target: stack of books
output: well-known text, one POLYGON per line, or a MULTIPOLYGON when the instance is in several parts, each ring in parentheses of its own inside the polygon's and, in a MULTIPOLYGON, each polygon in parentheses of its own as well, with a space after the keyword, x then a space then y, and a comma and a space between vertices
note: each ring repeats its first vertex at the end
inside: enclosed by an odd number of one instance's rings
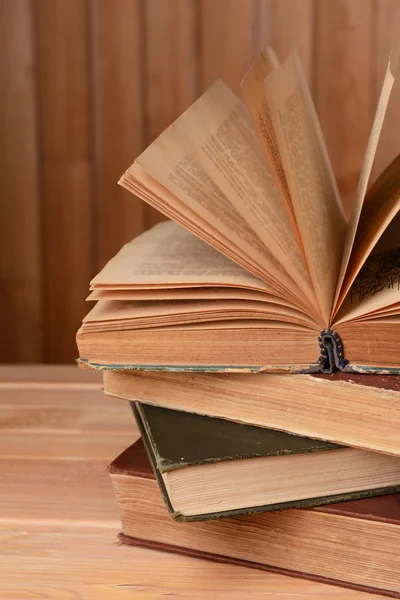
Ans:
POLYGON ((295 50, 281 66, 270 48, 260 55, 241 82, 245 105, 222 83, 218 81, 136 160, 119 182, 172 220, 159 224, 127 244, 92 281, 89 300, 97 302, 85 318, 77 336, 81 367, 103 370, 104 393, 130 402, 142 436, 110 464, 109 470, 122 519, 121 541, 325 581, 400 598, 400 156, 369 186, 371 170, 386 109, 398 69, 400 52, 393 52, 386 73, 349 222, 344 215, 315 110, 295 50))

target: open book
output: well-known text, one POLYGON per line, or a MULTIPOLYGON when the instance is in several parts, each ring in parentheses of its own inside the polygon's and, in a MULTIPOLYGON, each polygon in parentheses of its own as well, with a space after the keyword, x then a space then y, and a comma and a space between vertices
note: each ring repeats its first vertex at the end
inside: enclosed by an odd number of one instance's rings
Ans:
POLYGON ((219 80, 141 154, 120 180, 120 184, 173 220, 152 228, 125 246, 92 281, 90 299, 98 302, 85 319, 77 337, 81 360, 101 368, 131 368, 259 371, 328 372, 337 368, 350 371, 400 373, 400 155, 368 188, 370 175, 384 116, 400 61, 399 47, 391 56, 374 119, 350 219, 346 220, 314 107, 295 49, 280 67, 270 48, 260 55, 241 82, 245 105, 219 80))

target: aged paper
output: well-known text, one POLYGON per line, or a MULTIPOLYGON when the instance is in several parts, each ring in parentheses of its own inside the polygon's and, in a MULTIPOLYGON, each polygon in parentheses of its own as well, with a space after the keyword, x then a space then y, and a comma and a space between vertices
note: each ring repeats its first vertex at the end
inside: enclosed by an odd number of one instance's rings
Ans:
POLYGON ((206 239, 201 225, 207 223, 235 248, 250 259, 246 265, 243 260, 238 260, 246 269, 251 261, 261 268, 256 273, 285 297, 297 297, 300 304, 309 306, 314 315, 319 311, 314 292, 288 217, 271 174, 265 161, 260 144, 249 117, 241 103, 220 81, 210 89, 152 144, 137 160, 120 181, 123 185, 185 226, 226 254, 227 245, 222 248, 214 243, 216 237, 206 239), (144 173, 156 184, 154 190, 143 180, 144 173), (167 201, 163 200, 162 188, 169 194, 167 201), (178 203, 179 210, 174 205, 174 197, 178 203), (260 239, 261 232, 267 241, 260 239), (197 228, 197 219, 202 222, 197 228), (205 115, 212 118, 199 118, 205 115))
POLYGON ((255 127, 259 135, 260 141, 279 191, 288 211, 292 226, 295 233, 298 244, 302 249, 302 243, 295 216, 289 188, 281 158, 266 96, 265 83, 266 77, 276 69, 279 65, 275 56, 272 52, 270 48, 266 48, 255 61, 245 76, 241 83, 241 90, 255 127))
POLYGON ((221 301, 216 300, 211 302, 203 301, 175 301, 141 302, 104 300, 98 302, 83 320, 86 331, 126 330, 164 325, 183 325, 187 323, 240 319, 254 319, 277 320, 298 324, 315 328, 315 324, 310 318, 298 311, 284 306, 262 302, 229 300, 221 301))
POLYGON ((273 286, 278 293, 285 297, 287 296, 294 297, 294 293, 290 292, 268 273, 263 266, 268 260, 268 255, 260 243, 253 239, 252 244, 248 244, 244 239, 233 235, 232 230, 226 229, 226 235, 217 229, 185 203, 178 198, 142 169, 138 164, 134 163, 127 172, 122 179, 122 185, 178 223, 226 256, 240 265, 252 274, 273 286))
POLYGON ((233 287, 214 287, 210 285, 209 287, 204 286, 202 287, 180 288, 156 289, 153 287, 145 289, 96 289, 90 293, 87 299, 89 301, 105 300, 140 301, 187 300, 191 301, 195 300, 200 301, 227 300, 247 300, 272 303, 297 308, 297 306, 285 299, 268 293, 255 290, 233 287))
POLYGON ((265 246, 243 217, 235 208, 201 164, 196 155, 187 148, 187 143, 177 131, 177 122, 169 128, 137 159, 136 163, 141 167, 191 211, 191 215, 195 214, 221 232, 226 239, 230 240, 248 256, 254 257, 257 264, 263 265, 266 278, 270 283, 274 282, 277 289, 285 288, 293 293, 297 293, 293 281, 287 274, 282 266, 265 246))
POLYGON ((310 301, 315 300, 309 276, 278 189, 267 163, 252 122, 241 101, 221 82, 216 82, 201 99, 175 123, 174 128, 184 139, 192 154, 196 153, 196 157, 198 161, 217 186, 276 260, 280 264, 310 301))
POLYGON ((370 296, 366 297, 361 300, 347 296, 334 320, 333 325, 336 325, 361 318, 365 318, 386 312, 399 312, 399 308, 397 305, 400 301, 400 290, 398 285, 390 288, 386 288, 370 296))
MULTIPOLYGON (((380 96, 368 142, 366 151, 360 175, 355 200, 353 204, 351 216, 346 235, 334 303, 334 314, 337 312, 356 274, 357 268, 354 264, 347 275, 348 266, 357 230, 374 159, 388 103, 395 79, 398 72, 400 61, 400 43, 392 54, 387 69, 384 79, 380 96)), ((363 245, 368 245, 368 229, 362 232, 366 239, 363 245)))
POLYGON ((176 286, 201 286, 206 285, 219 286, 228 285, 266 291, 270 293, 274 291, 268 284, 262 281, 174 222, 168 221, 159 224, 139 236, 124 246, 114 258, 110 260, 102 270, 91 282, 91 288, 108 287, 113 285, 122 286, 142 287, 155 285, 176 286))
POLYGON ((387 170, 393 177, 385 178, 387 185, 382 185, 378 179, 367 196, 359 224, 359 229, 368 231, 369 235, 363 237, 358 242, 358 230, 356 237, 349 265, 351 265, 354 252, 364 253, 362 258, 363 268, 358 279, 355 279, 340 308, 334 320, 336 324, 354 319, 367 318, 368 314, 393 310, 400 301, 400 276, 398 264, 398 256, 400 252, 400 211, 391 221, 381 236, 380 232, 385 222, 380 211, 388 213, 387 208, 391 205, 397 212, 400 207, 400 184, 398 180, 398 175, 400 171, 396 169, 396 162, 400 167, 400 157, 398 157, 387 170), (370 255, 370 246, 365 247, 362 242, 366 239, 374 239, 373 251, 370 255), (365 263, 366 254, 368 257, 365 263))
POLYGON ((349 260, 339 299, 339 303, 343 301, 361 268, 372 251, 380 251, 374 248, 379 240, 385 241, 388 237, 392 238, 390 246, 395 247, 400 246, 399 232, 400 228, 400 221, 397 216, 400 210, 400 183, 399 179, 400 169, 400 154, 388 167, 375 182, 367 194, 359 219, 349 260))
POLYGON ((392 317, 400 315, 400 303, 395 303, 391 309, 387 308, 359 317, 356 321, 368 321, 390 317, 392 317))
POLYGON ((313 285, 325 323, 329 323, 340 263, 342 247, 346 223, 337 188, 324 143, 320 127, 300 63, 296 52, 292 51, 289 57, 281 67, 270 74, 266 80, 266 91, 274 128, 291 195, 296 220, 301 236, 313 285))

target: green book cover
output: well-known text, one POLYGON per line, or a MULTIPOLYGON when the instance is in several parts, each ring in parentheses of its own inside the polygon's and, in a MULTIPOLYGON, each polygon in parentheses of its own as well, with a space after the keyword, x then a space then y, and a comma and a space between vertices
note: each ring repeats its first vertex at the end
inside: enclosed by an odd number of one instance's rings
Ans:
POLYGON ((139 427, 145 447, 168 509, 173 518, 180 521, 203 520, 288 508, 314 506, 369 496, 373 496, 400 491, 400 478, 398 487, 393 486, 370 490, 366 490, 259 506, 251 506, 241 509, 186 516, 174 510, 163 479, 164 474, 177 469, 239 459, 253 459, 259 457, 280 456, 303 453, 318 452, 328 452, 345 447, 336 444, 226 420, 215 418, 139 403, 130 402, 139 427))

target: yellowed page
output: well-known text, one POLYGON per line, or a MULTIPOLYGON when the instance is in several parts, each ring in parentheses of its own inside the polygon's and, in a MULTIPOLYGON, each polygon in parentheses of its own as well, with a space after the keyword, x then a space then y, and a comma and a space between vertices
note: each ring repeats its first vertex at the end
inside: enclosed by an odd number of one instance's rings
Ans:
POLYGON ((202 166, 195 154, 186 149, 187 144, 176 131, 176 123, 173 127, 168 128, 137 160, 135 165, 131 168, 133 175, 137 172, 136 164, 142 168, 173 195, 179 199, 183 205, 190 209, 192 218, 196 219, 196 215, 220 231, 227 240, 231 239, 234 245, 240 248, 248 257, 254 257, 257 264, 262 264, 272 280, 277 283, 277 287, 283 286, 301 298, 301 294, 297 294, 296 286, 282 266, 263 244, 259 238, 202 166))
POLYGON ((347 323, 348 327, 356 326, 357 325, 361 326, 364 324, 371 324, 371 321, 379 330, 379 324, 390 323, 394 325, 400 325, 400 316, 397 312, 392 315, 374 317, 373 315, 370 319, 364 318, 358 321, 354 321, 354 323, 348 324, 347 323))
POLYGON ((247 319, 281 320, 315 328, 315 323, 308 317, 296 310, 280 305, 263 302, 227 300, 199 301, 177 301, 141 302, 104 300, 98 302, 83 320, 85 331, 125 330, 164 325, 182 325, 186 323, 220 320, 247 319))
POLYGON ((276 296, 261 292, 236 288, 202 287, 194 287, 194 288, 162 289, 110 289, 94 289, 86 299, 88 301, 106 300, 139 301, 146 300, 150 301, 169 300, 203 300, 226 299, 239 299, 265 301, 275 301, 280 304, 281 299, 276 296))
POLYGON ((286 211, 274 179, 268 166, 252 122, 241 101, 221 82, 216 82, 174 125, 174 130, 184 139, 187 146, 209 176, 242 217, 268 250, 289 275, 309 300, 316 302, 310 279, 286 211))
POLYGON ((119 183, 137 196, 198 237, 257 277, 275 287, 278 293, 284 296, 293 295, 264 269, 261 263, 268 262, 269 256, 259 242, 258 246, 244 244, 242 239, 238 238, 233 241, 232 236, 229 238, 181 201, 141 168, 138 164, 134 163, 121 179, 119 183))
MULTIPOLYGON (((164 187, 135 162, 125 177, 125 186, 137 195, 215 248, 264 281, 275 288, 277 292, 284 296, 297 297, 298 301, 304 304, 305 299, 298 298, 300 294, 292 291, 282 281, 286 275, 282 267, 243 221, 244 229, 238 223, 237 218, 241 216, 234 213, 234 209, 229 211, 228 205, 224 214, 229 216, 230 222, 233 227, 239 226, 239 235, 237 229, 233 230, 218 223, 219 229, 209 223, 210 216, 207 212, 200 214, 188 206, 187 199, 184 203, 164 187), (271 269, 268 270, 264 267, 272 264, 276 267, 275 277, 271 273, 271 269), (251 231, 251 236, 247 235, 251 231)), ((199 190, 191 190, 196 194, 206 195, 205 184, 199 190)), ((293 291, 293 281, 286 276, 285 281, 293 291)))
POLYGON ((168 221, 159 224, 144 233, 125 245, 115 257, 109 261, 99 274, 91 282, 91 288, 114 285, 150 286, 160 284, 180 286, 185 284, 193 286, 206 285, 220 286, 225 285, 257 289, 270 293, 274 291, 269 285, 255 277, 204 242, 172 221, 168 221))
POLYGON ((296 51, 292 51, 289 57, 281 67, 270 74, 266 80, 267 99, 283 165, 285 170, 296 219, 301 236, 312 281, 325 324, 329 323, 340 264, 343 241, 346 223, 336 184, 323 139, 321 130, 296 51))
POLYGON ((373 185, 367 194, 358 223, 357 229, 345 277, 339 297, 338 307, 343 302, 360 270, 372 251, 376 252, 375 247, 382 236, 394 238, 390 244, 393 248, 400 245, 399 233, 400 229, 400 220, 397 216, 400 210, 400 154, 385 170, 373 185))
POLYGON ((346 298, 341 308, 333 321, 333 326, 363 317, 367 317, 371 313, 380 312, 384 309, 399 302, 400 302, 400 290, 397 283, 394 287, 384 289, 370 296, 360 299, 356 297, 352 298, 350 293, 346 298))
POLYGON ((247 300, 263 302, 269 302, 294 308, 299 308, 287 300, 274 295, 259 291, 234 287, 213 287, 199 287, 171 289, 121 289, 120 290, 96 289, 89 294, 87 301, 110 300, 133 301, 161 301, 170 300, 174 301, 191 300, 202 301, 225 300, 247 300))
MULTIPOLYGON (((170 218, 220 252, 242 267, 250 274, 255 275, 254 282, 265 282, 269 288, 269 292, 288 302, 311 316, 320 323, 319 328, 324 327, 318 308, 310 303, 305 296, 301 294, 299 290, 291 291, 279 281, 275 279, 259 264, 254 260, 254 256, 248 257, 241 248, 235 245, 207 222, 192 211, 149 175, 140 166, 135 163, 125 175, 125 186, 153 206, 159 209, 170 218), (162 196, 168 200, 159 205, 159 200, 162 196), (153 195, 149 188, 157 190, 157 194, 153 195), (134 172, 138 179, 132 177, 131 172, 134 172)), ((156 286, 163 289, 175 287, 173 283, 169 283, 164 280, 152 285, 153 290, 156 286)), ((179 287, 197 287, 194 282, 180 282, 179 287)), ((123 289, 130 286, 118 284, 112 284, 112 289, 123 289)), ((134 284, 135 289, 143 288, 143 284, 134 284)), ((254 289, 254 285, 245 285, 249 289, 254 289)), ((228 282, 224 281, 223 286, 229 286, 228 282)), ((203 281, 202 286, 211 285, 203 281)))
POLYGON ((265 83, 265 79, 275 69, 279 67, 277 60, 270 48, 266 48, 255 61, 245 76, 241 83, 241 88, 243 96, 258 134, 272 174, 274 178, 281 196, 287 209, 296 238, 300 248, 302 249, 302 243, 295 216, 289 188, 281 158, 277 141, 271 118, 270 111, 266 96, 265 83))
MULTIPOLYGON (((382 88, 363 163, 360 175, 355 199, 353 204, 351 216, 346 235, 334 303, 334 314, 337 312, 355 276, 361 265, 356 261, 351 265, 351 269, 348 268, 349 262, 359 223, 361 213, 374 159, 388 103, 400 62, 400 45, 392 52, 384 79, 382 88)), ((359 235, 364 238, 363 247, 371 246, 372 236, 369 235, 368 229, 362 228, 359 235)), ((377 229, 380 225, 377 217, 376 222, 377 229)), ((384 212, 382 212, 379 218, 384 218, 384 212)), ((361 260, 362 253, 360 253, 359 260, 361 260)))
POLYGON ((386 308, 380 311, 377 311, 361 317, 357 319, 357 322, 369 322, 375 319, 379 319, 397 316, 400 315, 400 307, 399 303, 392 305, 396 308, 390 310, 386 308))
POLYGON ((221 83, 217 83, 192 106, 145 151, 122 179, 121 183, 133 191, 132 180, 138 179, 134 169, 139 166, 170 193, 194 213, 220 231, 225 238, 231 239, 236 246, 242 248, 248 256, 257 252, 270 276, 268 280, 298 296, 301 302, 311 305, 313 311, 317 311, 317 304, 311 284, 286 213, 269 170, 265 162, 260 145, 250 119, 239 100, 221 83), (232 132, 231 123, 235 118, 240 121, 234 132, 241 131, 240 144, 235 143, 235 139, 230 139, 229 145, 233 142, 235 147, 224 149, 218 156, 224 163, 220 171, 215 159, 207 155, 206 143, 213 145, 212 132, 220 126, 218 143, 232 132), (260 225, 261 218, 270 228, 267 248, 259 236, 263 229, 260 225), (245 163, 233 169, 229 159, 237 151, 241 151, 240 160, 245 163), (260 190, 271 190, 274 196, 272 209, 260 190), (199 116, 205 106, 211 118, 203 121, 199 116), (255 216, 251 207, 258 206, 262 212, 255 216), (251 153, 243 153, 240 145, 242 141, 251 153), (244 205, 244 198, 239 196, 239 192, 244 194, 250 204, 244 205), (231 112, 237 108, 237 112, 230 121, 231 112), (228 94, 230 104, 225 104, 228 94), (237 197, 237 204, 232 204, 237 197))

